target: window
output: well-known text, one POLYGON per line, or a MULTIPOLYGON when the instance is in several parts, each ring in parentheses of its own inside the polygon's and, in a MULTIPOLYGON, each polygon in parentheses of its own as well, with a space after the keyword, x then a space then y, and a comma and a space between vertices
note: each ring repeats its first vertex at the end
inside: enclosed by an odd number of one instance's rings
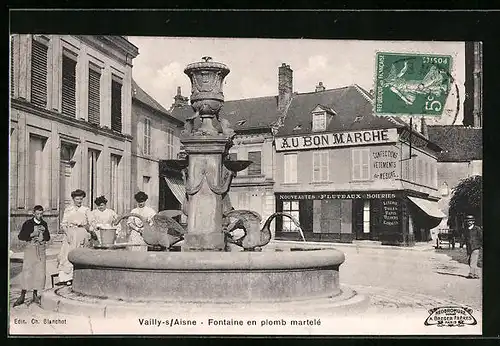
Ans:
POLYGON ((352 149, 352 180, 370 180, 370 164, 369 166, 370 158, 370 149, 352 149))
POLYGON ((415 157, 413 158, 411 158, 412 172, 412 182, 415 183, 417 182, 417 158, 415 157))
POLYGON ((143 143, 143 153, 146 155, 151 155, 151 123, 150 119, 146 118, 144 124, 143 143))
MULTIPOLYGON (((299 219, 299 201, 284 201, 283 204, 283 212, 288 214, 295 218, 296 220, 300 222, 299 219)), ((282 219, 282 231, 285 232, 294 232, 299 230, 299 229, 291 219, 284 217, 282 219)))
POLYGON ((88 158, 89 162, 88 168, 89 190, 89 203, 92 210, 94 207, 94 201, 98 194, 97 190, 98 180, 98 160, 100 153, 99 151, 90 149, 88 152, 88 158))
POLYGON ((285 154, 284 157, 284 183, 297 183, 297 154, 285 154))
POLYGON ((167 128, 166 132, 167 138, 166 144, 167 146, 167 158, 170 159, 174 158, 174 132, 171 128, 167 128))
POLYGON ((365 200, 363 206, 363 233, 369 233, 370 231, 370 200, 365 200))
POLYGON ((429 183, 429 177, 430 179, 429 173, 429 169, 428 162, 424 161, 423 164, 423 184, 426 185, 429 183))
POLYGON ((120 191, 121 173, 121 166, 120 164, 121 160, 121 156, 113 154, 111 154, 110 185, 110 206, 115 212, 120 213, 122 209, 118 209, 120 197, 120 191))
POLYGON ((27 208, 31 209, 35 205, 39 204, 45 207, 47 207, 49 203, 49 184, 46 183, 49 178, 49 171, 48 148, 46 148, 47 138, 41 137, 36 135, 30 134, 29 139, 29 146, 28 169, 27 175, 28 179, 29 192, 27 195, 27 208))
POLYGON ((47 105, 47 53, 48 49, 47 46, 33 39, 32 40, 32 47, 31 51, 32 55, 31 60, 31 103, 37 106, 45 108, 47 105))
POLYGON ((423 169, 423 163, 421 159, 418 159, 417 162, 417 183, 422 183, 423 169))
POLYGON ((316 182, 328 181, 328 151, 318 151, 313 153, 313 181, 316 182))
POLYGON ((326 112, 322 112, 320 113, 313 113, 312 130, 313 131, 325 131, 326 129, 326 112))
POLYGON ((152 179, 148 176, 143 176, 143 177, 142 192, 143 190, 146 194, 150 195, 150 179, 152 179))
POLYGON ((89 72, 88 95, 88 121, 93 124, 98 125, 100 124, 100 83, 101 75, 100 68, 90 63, 89 72))
POLYGON ((122 105, 122 79, 112 74, 111 98, 111 130, 121 133, 122 129, 122 109, 121 111, 122 105))
POLYGON ((259 151, 255 151, 253 152, 248 152, 248 160, 252 161, 252 162, 248 168, 248 175, 260 175, 261 173, 261 152, 259 151))
POLYGON ((76 117, 76 62, 77 61, 65 54, 63 54, 62 67, 62 114, 68 116, 72 117, 76 117))

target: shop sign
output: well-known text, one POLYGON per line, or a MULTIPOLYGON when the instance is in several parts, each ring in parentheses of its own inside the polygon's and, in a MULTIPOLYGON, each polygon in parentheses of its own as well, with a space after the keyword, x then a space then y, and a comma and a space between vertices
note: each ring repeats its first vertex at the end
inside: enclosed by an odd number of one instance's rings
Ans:
POLYGON ((368 130, 360 131, 355 131, 308 135, 288 137, 282 137, 276 138, 276 151, 288 151, 314 149, 350 146, 381 144, 397 142, 398 138, 397 129, 391 129, 368 130))
POLYGON ((389 227, 399 227, 400 221, 400 206, 398 200, 384 200, 381 202, 382 206, 382 225, 389 227))
POLYGON ((276 194, 277 200, 312 200, 335 199, 392 199, 400 197, 400 193, 393 191, 391 192, 320 192, 298 193, 280 193, 276 194))
POLYGON ((398 170, 397 171, 398 166, 397 164, 399 156, 399 152, 395 150, 391 149, 372 151, 372 171, 373 179, 377 180, 386 180, 395 179, 399 177, 398 170))

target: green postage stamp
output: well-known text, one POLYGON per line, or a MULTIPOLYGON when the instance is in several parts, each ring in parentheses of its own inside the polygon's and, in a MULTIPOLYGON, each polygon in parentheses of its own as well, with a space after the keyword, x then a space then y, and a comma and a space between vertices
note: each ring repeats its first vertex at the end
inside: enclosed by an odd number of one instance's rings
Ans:
POLYGON ((407 115, 440 117, 443 112, 453 79, 451 75, 452 57, 448 55, 423 54, 377 52, 376 57, 375 94, 375 115, 407 115))

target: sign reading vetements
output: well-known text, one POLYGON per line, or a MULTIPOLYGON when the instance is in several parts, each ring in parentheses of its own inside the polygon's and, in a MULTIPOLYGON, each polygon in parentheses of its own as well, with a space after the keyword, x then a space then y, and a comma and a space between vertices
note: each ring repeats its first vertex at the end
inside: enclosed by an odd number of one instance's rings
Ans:
POLYGON ((318 134, 314 135, 293 136, 287 137, 276 138, 276 151, 282 151, 303 150, 319 148, 324 148, 362 145, 379 144, 397 142, 398 138, 397 129, 393 128, 394 129, 386 129, 344 132, 318 134))

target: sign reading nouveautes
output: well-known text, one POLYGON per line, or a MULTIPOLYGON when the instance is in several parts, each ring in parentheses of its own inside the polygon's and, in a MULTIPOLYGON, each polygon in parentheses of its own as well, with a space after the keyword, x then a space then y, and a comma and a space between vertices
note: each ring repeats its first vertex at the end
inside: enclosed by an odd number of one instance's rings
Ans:
POLYGON ((394 129, 388 129, 370 130, 328 133, 308 135, 284 137, 276 138, 276 151, 282 151, 305 150, 309 149, 364 145, 389 143, 398 141, 397 129, 393 128, 394 129))

